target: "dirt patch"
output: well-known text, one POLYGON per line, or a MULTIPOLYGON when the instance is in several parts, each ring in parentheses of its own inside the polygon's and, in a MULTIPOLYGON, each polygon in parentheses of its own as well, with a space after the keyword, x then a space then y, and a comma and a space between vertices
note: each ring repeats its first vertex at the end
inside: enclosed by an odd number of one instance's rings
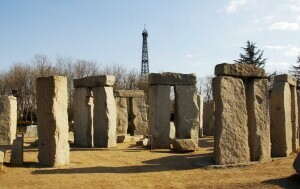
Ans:
MULTIPOLYGON (((23 167, 10 167, 8 163, 2 172, 0 172, 0 188, 68 188, 134 188, 251 188, 300 188, 300 176, 295 174, 292 164, 295 154, 288 158, 281 158, 268 162, 255 164, 247 166, 228 168, 209 168, 213 163, 212 157, 213 149, 213 138, 203 138, 201 141, 201 147, 196 153, 182 154, 174 153, 168 150, 155 150, 151 151, 135 147, 133 143, 128 143, 118 144, 117 148, 110 149, 90 148, 79 148, 71 145, 71 164, 65 167, 55 168, 47 168, 39 167, 37 160, 37 147, 29 146, 33 140, 26 140, 24 152, 24 160, 25 162, 23 167)), ((9 162, 9 154, 4 161, 9 162)))

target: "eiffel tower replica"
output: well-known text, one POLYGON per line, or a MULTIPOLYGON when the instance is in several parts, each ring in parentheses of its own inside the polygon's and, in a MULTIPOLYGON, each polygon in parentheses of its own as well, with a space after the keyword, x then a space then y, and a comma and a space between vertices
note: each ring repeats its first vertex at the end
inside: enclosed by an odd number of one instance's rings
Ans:
POLYGON ((144 29, 142 34, 143 38, 142 56, 141 67, 141 77, 144 82, 147 82, 148 77, 149 73, 149 67, 148 52, 148 48, 147 41, 148 33, 144 25, 144 29))

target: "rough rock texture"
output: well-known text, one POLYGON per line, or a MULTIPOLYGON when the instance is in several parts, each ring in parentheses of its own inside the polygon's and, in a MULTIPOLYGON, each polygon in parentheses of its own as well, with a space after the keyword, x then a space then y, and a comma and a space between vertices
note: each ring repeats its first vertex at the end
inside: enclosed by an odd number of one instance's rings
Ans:
POLYGON ((291 93, 289 84, 286 82, 275 82, 273 86, 271 97, 271 145, 272 143, 271 150, 271 155, 276 157, 285 157, 289 155, 292 151, 292 136, 291 113, 291 93))
POLYGON ((297 79, 293 76, 285 74, 280 74, 282 75, 275 75, 274 78, 274 82, 288 82, 290 85, 295 86, 297 85, 297 79))
POLYGON ((127 103, 127 99, 122 97, 116 97, 116 101, 117 119, 117 123, 116 133, 118 134, 122 134, 126 135, 127 134, 128 124, 128 116, 127 103))
POLYGON ((3 95, 4 96, 0 96, 0 145, 12 145, 14 138, 15 140, 17 121, 17 100, 15 97, 11 96, 3 95))
POLYGON ((296 87, 292 85, 290 85, 291 93, 291 113, 292 131, 292 147, 294 152, 296 152, 299 147, 299 134, 298 111, 298 105, 297 94, 296 87))
POLYGON ((152 85, 194 85, 197 83, 197 79, 195 74, 187 74, 173 73, 168 72, 164 73, 153 73, 149 74, 148 81, 149 84, 152 85))
POLYGON ((204 103, 203 110, 203 131, 204 135, 213 136, 214 134, 214 113, 215 107, 214 102, 207 102, 209 103, 204 103))
POLYGON ((88 87, 92 88, 92 87, 109 86, 113 86, 115 82, 115 76, 109 75, 101 75, 97 76, 91 76, 78 79, 74 79, 73 81, 74 85, 75 88, 84 87, 88 87))
POLYGON ((295 160, 294 159, 293 166, 296 171, 296 172, 300 174, 300 152, 298 152, 298 153, 295 160))
POLYGON ((94 145, 98 147, 106 148, 115 147, 116 145, 116 105, 113 93, 113 88, 111 87, 93 87, 94 103, 94 145))
POLYGON ((198 142, 199 130, 200 123, 199 122, 199 110, 198 103, 197 90, 195 85, 176 85, 175 88, 175 117, 176 135, 178 138, 185 139, 194 139, 196 143, 198 142))
POLYGON ((177 139, 177 138, 172 140, 172 146, 173 146, 172 150, 178 152, 184 153, 188 152, 192 152, 196 150, 198 145, 197 144, 195 141, 196 140, 190 139, 177 139))
POLYGON ((203 96, 199 95, 197 96, 197 100, 199 111, 199 138, 203 138, 204 137, 203 134, 203 102, 204 104, 203 100, 203 96))
POLYGON ((10 164, 14 166, 22 166, 23 164, 23 137, 17 137, 14 141, 12 146, 11 155, 10 164))
POLYGON ((6 149, 5 148, 1 148, 1 145, 0 147, 0 170, 4 169, 3 168, 4 160, 6 152, 6 149))
POLYGON ((248 142, 247 112, 246 107, 246 103, 245 88, 242 80, 236 78, 225 76, 221 76, 213 78, 213 95, 215 102, 215 131, 214 152, 215 160, 216 164, 232 164, 250 162, 250 152, 248 142))
POLYGON ((124 141, 124 143, 132 141, 131 140, 131 136, 127 134, 118 134, 116 135, 117 141, 117 143, 123 143, 124 141))
POLYGON ((132 112, 131 110, 132 116, 132 124, 134 128, 134 135, 145 135, 149 134, 148 124, 147 117, 147 110, 145 102, 143 98, 132 98, 131 101, 132 101, 131 106, 132 104, 132 112))
POLYGON ((170 122, 170 136, 169 134, 170 139, 172 139, 176 138, 176 128, 174 122, 170 122))
POLYGON ((78 88, 75 88, 74 98, 73 102, 74 120, 74 143, 79 146, 86 147, 92 147, 94 146, 93 141, 93 106, 94 108, 92 93, 90 88, 86 87, 82 87, 78 88))
POLYGON ((142 90, 115 90, 114 93, 115 97, 124 97, 128 98, 135 97, 144 97, 145 95, 144 91, 142 90))
POLYGON ((26 126, 26 131, 24 135, 25 138, 32 138, 30 137, 35 138, 33 137, 38 137, 37 130, 37 125, 28 125, 30 126, 26 126))
POLYGON ((168 85, 150 85, 149 88, 149 131, 151 136, 152 134, 152 148, 164 148, 169 149, 170 145, 170 137, 169 139, 170 131, 170 117, 171 113, 170 92, 170 86, 168 85))
POLYGON ((249 137, 250 157, 251 161, 262 161, 267 160, 271 158, 271 154, 270 131, 270 122, 268 98, 268 79, 252 79, 245 82, 247 102, 248 122, 249 137))
POLYGON ((257 78, 262 78, 266 77, 264 69, 259 68, 254 65, 248 64, 239 64, 241 63, 236 64, 232 64, 222 63, 224 64, 219 64, 215 66, 215 75, 220 76, 226 76, 243 77, 250 78, 254 77, 257 78))
POLYGON ((68 130, 68 118, 67 109, 68 105, 67 84, 67 78, 62 76, 53 76, 49 77, 42 77, 37 79, 37 85, 36 89, 37 93, 37 111, 38 133, 38 160, 41 165, 48 166, 56 166, 65 165, 69 163, 69 155, 68 130))

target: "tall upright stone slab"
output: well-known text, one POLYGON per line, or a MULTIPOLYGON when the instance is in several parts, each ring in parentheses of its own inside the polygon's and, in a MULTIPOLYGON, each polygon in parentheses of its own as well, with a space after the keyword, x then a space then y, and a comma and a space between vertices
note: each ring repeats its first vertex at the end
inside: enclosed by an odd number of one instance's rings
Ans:
POLYGON ((205 102, 203 108, 203 131, 204 135, 213 136, 214 134, 214 113, 215 107, 214 102, 205 102))
POLYGON ((192 85, 176 85, 175 88, 175 123, 177 131, 177 137, 183 139, 194 139, 195 142, 198 143, 199 129, 200 123, 199 118, 199 114, 198 99, 196 86, 192 85))
POLYGON ((292 131, 292 143, 293 151, 296 152, 299 147, 299 125, 298 120, 299 122, 298 111, 298 105, 297 94, 296 87, 292 85, 290 85, 291 93, 291 113, 292 131))
POLYGON ((13 144, 13 142, 16 136, 17 118, 17 101, 16 97, 4 95, 0 97, 0 145, 9 145, 13 144))
POLYGON ((94 146, 93 137, 93 106, 94 108, 93 102, 93 98, 91 88, 85 87, 81 87, 79 88, 75 88, 74 98, 73 102, 74 110, 74 143, 79 146, 86 147, 92 147, 94 146))
POLYGON ((134 129, 134 135, 146 135, 149 133, 148 130, 147 114, 147 110, 145 102, 143 98, 132 98, 131 100, 132 110, 132 114, 133 118, 132 122, 134 129))
POLYGON ((247 109, 248 117, 249 139, 250 155, 251 161, 258 161, 267 160, 271 158, 271 154, 270 131, 269 109, 268 98, 268 79, 253 79, 246 82, 246 89, 247 109))
POLYGON ((202 95, 198 95, 197 98, 198 105, 199 109, 199 138, 203 138, 204 137, 203 122, 203 114, 204 104, 203 97, 202 95))
POLYGON ((11 154, 10 164, 14 166, 22 166, 23 164, 23 136, 19 137, 16 137, 16 138, 13 143, 12 147, 11 154))
POLYGON ((215 102, 215 131, 214 152, 215 160, 216 164, 229 164, 244 163, 250 161, 250 153, 248 141, 247 113, 246 106, 246 99, 245 88, 242 80, 237 78, 225 76, 220 76, 213 79, 213 95, 215 102))
POLYGON ((152 141, 152 147, 155 148, 170 148, 170 117, 171 113, 170 90, 170 86, 168 85, 150 85, 149 88, 149 130, 153 140, 152 141))
POLYGON ((128 124, 128 113, 127 104, 127 100, 126 98, 116 97, 116 101, 117 117, 117 125, 116 132, 117 134, 121 134, 125 135, 127 134, 128 124))
POLYGON ((113 93, 113 87, 108 86, 106 87, 93 87, 94 103, 94 145, 98 147, 106 148, 115 147, 116 145, 116 105, 113 93))
POLYGON ((68 131, 68 118, 67 109, 68 105, 67 84, 67 78, 63 76, 52 76, 50 77, 42 77, 37 79, 37 110, 38 132, 38 160, 41 165, 48 166, 56 166, 65 165, 69 163, 69 154, 68 131))
POLYGON ((292 135, 291 112, 291 91, 288 82, 275 82, 273 86, 271 97, 271 116, 272 114, 271 121, 271 152, 272 156, 286 157, 293 151, 292 142, 292 135))

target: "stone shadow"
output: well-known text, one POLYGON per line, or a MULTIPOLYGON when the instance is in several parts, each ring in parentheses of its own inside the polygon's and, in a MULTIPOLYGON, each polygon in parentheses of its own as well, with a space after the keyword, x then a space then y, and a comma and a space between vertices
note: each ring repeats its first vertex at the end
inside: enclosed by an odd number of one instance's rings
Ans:
POLYGON ((213 165, 212 158, 212 154, 190 154, 188 155, 173 155, 166 157, 144 161, 142 163, 146 165, 125 166, 119 167, 102 166, 90 167, 69 168, 61 169, 63 168, 55 169, 46 169, 36 170, 31 173, 33 174, 82 174, 105 173, 127 174, 136 173, 141 173, 158 172, 174 170, 188 170, 195 169, 199 168, 199 162, 205 163, 207 165, 213 165))
POLYGON ((277 186, 288 189, 299 189, 300 187, 300 175, 296 174, 292 175, 287 177, 274 179, 272 179, 264 181, 263 182, 263 183, 268 184, 274 185, 277 186))

